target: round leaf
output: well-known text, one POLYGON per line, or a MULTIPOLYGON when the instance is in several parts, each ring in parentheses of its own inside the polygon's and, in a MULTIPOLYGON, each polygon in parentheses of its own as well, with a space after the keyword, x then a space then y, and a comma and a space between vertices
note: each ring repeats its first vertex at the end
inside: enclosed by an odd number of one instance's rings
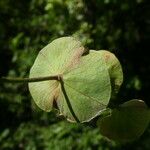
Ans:
POLYGON ((34 83, 29 83, 29 89, 33 98, 38 106, 44 110, 49 111, 55 106, 59 108, 60 114, 63 114, 68 120, 73 121, 78 121, 83 122, 88 121, 101 113, 106 107, 109 101, 111 92, 111 88, 109 74, 106 65, 105 61, 102 56, 97 55, 93 52, 81 57, 84 52, 84 48, 81 45, 81 43, 70 37, 65 37, 56 40, 51 43, 42 50, 40 52, 36 59, 36 60, 30 72, 30 77, 39 77, 55 75, 61 74, 63 81, 61 82, 52 80, 34 83))
MULTIPOLYGON (((104 60, 102 56, 98 55, 92 51, 90 51, 89 54, 81 57, 79 63, 74 67, 68 71, 64 73, 64 78, 63 76, 64 83, 64 87, 66 91, 68 98, 69 99, 75 113, 80 122, 90 121, 92 119, 101 113, 106 107, 109 101, 111 93, 111 88, 109 74, 104 60)), ((64 92, 62 91, 57 101, 59 106, 60 112, 66 116, 68 120, 73 121, 75 121, 75 119, 72 115, 69 110, 65 99, 64 92)))
MULTIPOLYGON (((84 53, 84 48, 79 41, 78 41, 71 37, 63 37, 58 39, 57 39, 52 42, 42 49, 39 53, 30 71, 30 78, 37 77, 42 77, 54 75, 63 74, 63 72, 69 68, 71 64, 72 65, 76 63, 81 55, 84 53)), ((33 83, 29 83, 29 89, 32 96, 35 101, 36 104, 42 109, 46 111, 51 111, 53 107, 54 101, 57 97, 59 93, 59 82, 54 80, 50 80, 48 81, 39 82, 33 83)))
POLYGON ((112 94, 117 93, 119 89, 123 82, 123 73, 121 65, 119 61, 116 56, 112 53, 106 50, 99 50, 101 51, 96 51, 94 52, 98 54, 98 52, 100 56, 101 54, 105 60, 109 73, 111 82, 112 90, 112 94))
POLYGON ((122 142, 126 142, 129 141, 134 140, 143 134, 144 131, 148 125, 150 120, 150 110, 149 110, 144 102, 145 101, 137 100, 133 100, 126 102, 118 107, 120 108, 113 109, 111 115, 105 117, 98 120, 98 125, 100 128, 101 133, 105 136, 111 139, 122 142))

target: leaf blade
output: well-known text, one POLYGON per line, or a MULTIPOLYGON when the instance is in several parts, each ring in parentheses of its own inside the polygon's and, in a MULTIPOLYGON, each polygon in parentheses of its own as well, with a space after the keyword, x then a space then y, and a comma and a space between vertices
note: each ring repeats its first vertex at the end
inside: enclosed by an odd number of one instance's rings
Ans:
POLYGON ((111 139, 121 142, 126 142, 134 140, 142 135, 149 123, 150 119, 150 111, 149 109, 144 102, 145 101, 137 100, 131 100, 123 104, 117 109, 112 110, 112 114, 109 116, 102 118, 98 120, 98 125, 100 128, 101 133, 105 136, 111 139))
MULTIPOLYGON (((111 92, 110 80, 107 68, 103 59, 103 58, 96 54, 92 52, 91 52, 87 55, 82 57, 80 60, 79 64, 74 67, 71 71, 64 75, 63 79, 64 81, 64 86, 72 104, 74 110, 78 117, 81 122, 85 122, 89 121, 98 115, 105 109, 109 101, 111 92)), ((68 111, 65 103, 65 105, 64 106, 65 101, 62 105, 60 99, 58 105, 60 108, 61 113, 65 115, 68 119, 74 121, 73 117, 72 116, 68 111)))
MULTIPOLYGON (((80 42, 75 39, 71 37, 63 37, 53 41, 41 50, 38 55, 30 71, 30 73, 29 77, 40 77, 51 76, 61 74, 66 70, 67 70, 70 65, 75 58, 76 62, 78 61, 78 60, 84 52, 84 48, 80 42)), ((53 107, 54 100, 56 99, 59 94, 60 89, 58 88, 59 82, 50 80, 48 81, 41 82, 35 83, 29 83, 29 90, 36 104, 42 109, 46 111, 51 111, 53 107)))

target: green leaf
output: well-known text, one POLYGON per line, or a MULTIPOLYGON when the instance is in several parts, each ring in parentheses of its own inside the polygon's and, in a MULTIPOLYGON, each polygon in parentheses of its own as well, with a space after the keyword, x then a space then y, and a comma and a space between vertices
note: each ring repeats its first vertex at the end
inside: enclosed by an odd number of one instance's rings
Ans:
MULTIPOLYGON (((109 101, 111 93, 111 89, 109 75, 105 62, 102 56, 98 55, 92 51, 90 51, 88 55, 82 56, 79 62, 76 66, 65 73, 64 74, 64 86, 69 99, 74 111, 76 115, 80 121, 81 122, 89 121, 101 113, 106 107, 109 101)), ((62 91, 57 101, 61 113, 65 115, 70 121, 75 121, 74 117, 72 115, 69 110, 64 96, 63 91, 62 91)))
MULTIPOLYGON (((84 51, 84 47, 82 46, 80 42, 71 37, 63 37, 58 39, 57 39, 52 42, 42 49, 39 53, 30 71, 30 75, 29 76, 30 78, 35 77, 42 77, 54 75, 63 74, 63 72, 69 68, 71 67, 69 66, 75 64, 78 60, 78 58, 82 55, 84 51)), ((50 80, 48 81, 39 82, 33 83, 29 83, 29 89, 32 96, 35 101, 36 104, 42 109, 46 111, 51 111, 53 107, 54 101, 55 98, 56 100, 59 92, 59 82, 55 80, 50 80)))
POLYGON ((115 109, 113 109, 111 115, 107 116, 103 118, 99 118, 98 122, 97 123, 100 128, 101 133, 105 136, 113 140, 115 140, 121 142, 126 142, 134 140, 142 135, 149 123, 150 119, 150 111, 144 102, 145 101, 137 100, 131 100, 127 102, 126 102, 115 109))
POLYGON ((102 50, 98 51, 95 51, 95 52, 100 54, 101 55, 102 55, 105 60, 109 73, 111 82, 112 90, 112 96, 115 92, 116 94, 119 90, 119 89, 123 82, 123 73, 121 65, 119 61, 116 56, 112 53, 106 50, 102 50))
POLYGON ((34 83, 29 83, 29 89, 33 98, 38 106, 42 109, 46 111, 51 111, 56 104, 61 114, 65 116, 69 120, 75 122, 75 121, 82 122, 88 121, 101 113, 106 107, 109 101, 111 93, 111 88, 109 75, 107 67, 105 61, 102 56, 98 55, 91 50, 87 55, 80 57, 84 52, 84 47, 82 47, 80 42, 79 42, 73 38, 69 37, 65 37, 55 40, 47 46, 42 50, 40 52, 36 59, 36 60, 30 72, 30 77, 40 77, 46 76, 57 75, 61 74, 63 80, 61 82, 52 80, 34 83))

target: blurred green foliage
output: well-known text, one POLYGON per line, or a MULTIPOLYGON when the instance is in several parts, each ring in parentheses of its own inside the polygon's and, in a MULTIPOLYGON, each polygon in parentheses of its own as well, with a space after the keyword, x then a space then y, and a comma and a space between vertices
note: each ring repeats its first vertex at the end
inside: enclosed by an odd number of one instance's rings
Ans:
MULTIPOLYGON (((40 0, 0 0, 0 43, 1 47, 0 52, 0 76, 23 77, 28 76, 30 67, 31 67, 40 49, 54 39, 63 36, 72 35, 79 38, 88 48, 97 49, 108 49, 117 55, 122 64, 125 76, 124 84, 122 87, 116 103, 120 103, 133 98, 142 98, 150 107, 149 96, 150 80, 150 61, 148 53, 148 50, 150 38, 150 22, 149 18, 150 14, 150 4, 149 0, 128 0, 124 1, 110 0, 40 0)), ((101 150, 116 149, 125 149, 150 150, 150 129, 148 129, 142 137, 137 141, 124 145, 112 142, 102 137, 99 133, 98 129, 94 127, 90 127, 82 125, 70 124, 58 118, 52 113, 46 113, 38 109, 33 102, 32 98, 29 94, 27 85, 19 84, 0 83, 0 150, 23 149, 27 150, 46 149, 52 149, 57 150, 62 149, 79 149, 86 150, 97 149, 101 150)))

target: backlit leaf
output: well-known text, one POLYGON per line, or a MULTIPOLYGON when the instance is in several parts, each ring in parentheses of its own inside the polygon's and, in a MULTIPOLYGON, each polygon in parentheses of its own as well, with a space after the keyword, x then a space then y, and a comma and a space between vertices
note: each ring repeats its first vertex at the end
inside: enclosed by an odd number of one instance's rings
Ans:
MULTIPOLYGON (((42 77, 54 75, 63 74, 63 72, 69 68, 70 68, 70 64, 75 64, 78 60, 78 58, 82 55, 84 51, 84 47, 83 46, 82 47, 80 42, 71 37, 64 37, 55 40, 42 49, 39 53, 30 71, 30 77, 42 77)), ((35 101, 36 104, 42 109, 46 111, 51 111, 53 107, 54 101, 54 99, 56 99, 59 92, 59 82, 55 80, 51 80, 47 81, 33 83, 29 83, 29 89, 32 96, 35 101)))
MULTIPOLYGON (((79 64, 64 74, 64 86, 68 95, 68 97, 75 112, 75 113, 80 121, 88 121, 100 114, 106 107, 108 103, 110 98, 111 90, 110 81, 108 71, 104 60, 103 57, 98 55, 92 51, 90 51, 88 55, 82 56, 82 57, 79 62, 79 64)), ((68 109, 63 92, 62 91, 59 97, 58 102, 61 113, 65 115, 68 119, 69 120, 74 121, 73 117, 68 109)))
POLYGON ((112 94, 115 93, 117 93, 120 87, 123 82, 123 73, 121 65, 119 61, 116 56, 112 53, 106 50, 102 50, 98 51, 93 51, 96 53, 100 55, 102 55, 105 60, 109 73, 111 82, 112 90, 112 94))
POLYGON ((42 109, 48 111, 52 110, 52 108, 57 106, 61 114, 65 116, 69 120, 74 122, 76 121, 83 122, 88 121, 101 113, 106 107, 110 99, 111 91, 110 79, 107 67, 103 56, 95 54, 92 50, 87 55, 81 56, 84 52, 84 47, 82 47, 81 43, 73 38, 69 37, 64 37, 59 39, 55 40, 43 49, 42 49, 37 57, 35 62, 30 72, 30 77, 39 77, 55 75, 61 74, 63 80, 62 84, 58 81, 53 80, 34 83, 29 83, 29 89, 33 98, 38 106, 42 109))

